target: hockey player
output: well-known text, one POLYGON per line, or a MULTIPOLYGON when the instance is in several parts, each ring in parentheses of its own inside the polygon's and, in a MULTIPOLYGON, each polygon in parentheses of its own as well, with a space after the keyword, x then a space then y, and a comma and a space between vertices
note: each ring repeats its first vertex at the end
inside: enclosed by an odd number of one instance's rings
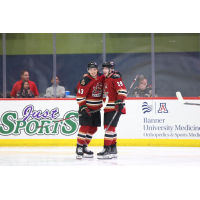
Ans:
POLYGON ((104 110, 104 129, 106 129, 111 121, 116 111, 118 112, 113 121, 106 132, 105 131, 104 142, 104 147, 103 151, 97 154, 97 158, 102 159, 108 159, 112 158, 117 157, 117 147, 116 149, 117 134, 115 129, 117 126, 121 114, 126 114, 126 110, 124 101, 127 95, 127 91, 125 86, 122 80, 120 73, 114 71, 115 66, 114 62, 105 62, 102 64, 103 70, 103 72, 105 76, 104 81, 103 94, 103 99, 104 97, 105 99, 107 95, 109 100, 107 105, 104 110))
POLYGON ((92 138, 93 134, 97 131, 97 127, 101 126, 101 120, 100 111, 98 111, 94 113, 90 113, 91 110, 97 110, 101 108, 102 107, 103 95, 103 85, 104 75, 100 73, 98 73, 98 66, 96 62, 90 62, 88 63, 88 67, 87 69, 89 74, 83 78, 80 82, 77 87, 77 94, 76 98, 79 105, 79 114, 83 114, 79 118, 79 125, 81 125, 79 131, 77 139, 76 158, 78 159, 82 159, 83 155, 85 157, 93 157, 93 152, 87 149, 87 147, 89 144, 92 138))

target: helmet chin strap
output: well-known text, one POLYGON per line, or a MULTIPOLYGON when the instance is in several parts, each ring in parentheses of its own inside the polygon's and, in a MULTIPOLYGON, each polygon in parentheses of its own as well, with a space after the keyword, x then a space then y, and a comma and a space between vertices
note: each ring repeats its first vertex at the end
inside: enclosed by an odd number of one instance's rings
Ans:
POLYGON ((97 78, 97 74, 95 77, 91 75, 89 75, 93 78, 97 78))
POLYGON ((108 77, 113 71, 110 67, 109 70, 108 77), (111 70, 112 70, 112 71, 111 72, 111 70))

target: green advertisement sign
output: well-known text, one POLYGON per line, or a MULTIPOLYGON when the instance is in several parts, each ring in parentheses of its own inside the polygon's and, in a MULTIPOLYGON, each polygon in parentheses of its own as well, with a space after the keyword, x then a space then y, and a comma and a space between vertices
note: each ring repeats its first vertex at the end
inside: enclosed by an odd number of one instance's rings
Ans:
POLYGON ((78 130, 79 125, 78 121, 78 117, 75 117, 68 120, 57 123, 52 124, 54 125, 38 128, 38 126, 42 126, 47 124, 74 116, 78 114, 78 112, 73 110, 67 112, 62 116, 64 117, 60 119, 59 108, 55 108, 51 110, 46 109, 45 111, 39 110, 34 110, 34 106, 32 105, 28 105, 23 109, 22 114, 22 118, 19 118, 19 115, 17 111, 7 111, 2 114, 0 118, 0 135, 2 136, 17 135, 15 136, 22 134, 23 132, 28 135, 30 136, 39 135, 56 135, 61 134, 67 136, 69 136, 75 134, 78 130))

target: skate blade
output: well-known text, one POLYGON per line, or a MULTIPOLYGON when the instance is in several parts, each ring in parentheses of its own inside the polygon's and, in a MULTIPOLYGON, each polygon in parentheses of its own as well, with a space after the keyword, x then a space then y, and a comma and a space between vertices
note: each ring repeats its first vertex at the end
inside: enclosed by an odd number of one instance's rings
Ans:
POLYGON ((93 155, 83 155, 84 158, 93 158, 95 156, 93 155))
POLYGON ((107 155, 105 156, 97 156, 98 159, 112 159, 112 155, 107 155))
POLYGON ((117 158, 118 157, 117 154, 112 154, 112 158, 117 158))
POLYGON ((78 156, 77 154, 76 159, 82 159, 83 156, 79 155, 78 156))

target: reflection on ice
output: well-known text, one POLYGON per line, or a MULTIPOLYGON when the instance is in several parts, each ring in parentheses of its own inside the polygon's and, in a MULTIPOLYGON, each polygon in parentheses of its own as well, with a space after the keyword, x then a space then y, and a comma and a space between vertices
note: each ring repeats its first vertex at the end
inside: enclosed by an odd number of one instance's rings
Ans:
POLYGON ((200 148, 196 147, 118 147, 118 158, 107 160, 98 160, 96 156, 97 153, 102 150, 102 147, 92 147, 91 145, 90 150, 94 151, 95 157, 93 158, 84 158, 81 160, 76 160, 75 147, 0 147, 0 166, 200 166, 200 148))

